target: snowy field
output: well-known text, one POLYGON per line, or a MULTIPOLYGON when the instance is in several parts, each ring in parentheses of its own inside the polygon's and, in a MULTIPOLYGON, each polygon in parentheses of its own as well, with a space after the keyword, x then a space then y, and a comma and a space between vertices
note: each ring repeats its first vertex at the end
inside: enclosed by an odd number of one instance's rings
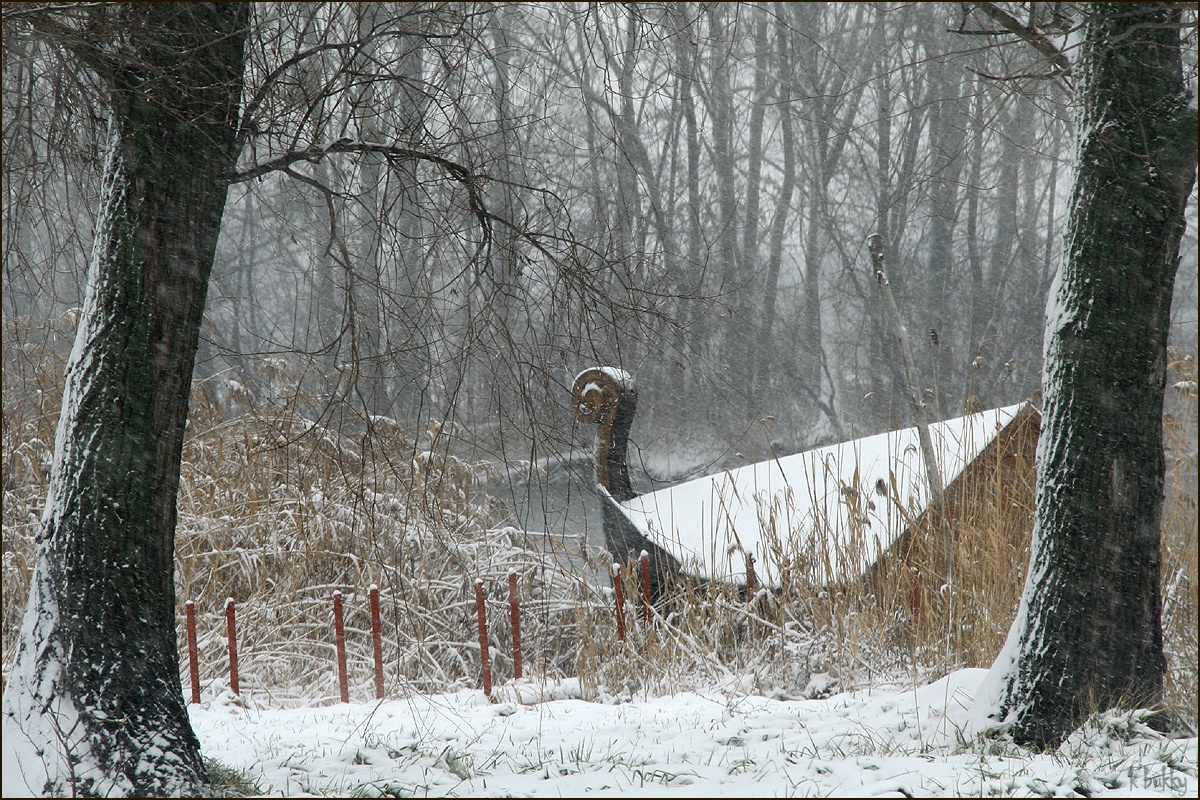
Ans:
MULTIPOLYGON (((1197 738, 1165 739, 1126 715, 1108 717, 1077 732, 1054 754, 1032 754, 1005 744, 965 746, 961 737, 973 691, 986 671, 965 669, 931 685, 915 688, 862 691, 818 700, 784 701, 755 696, 687 693, 614 704, 583 701, 574 680, 545 685, 527 681, 498 687, 491 702, 472 690, 391 701, 294 709, 269 709, 225 695, 202 706, 189 707, 206 756, 244 773, 269 796, 746 796, 1197 796, 1197 738)), ((31 757, 6 736, 3 787, 5 797, 29 795, 15 760, 31 757)))

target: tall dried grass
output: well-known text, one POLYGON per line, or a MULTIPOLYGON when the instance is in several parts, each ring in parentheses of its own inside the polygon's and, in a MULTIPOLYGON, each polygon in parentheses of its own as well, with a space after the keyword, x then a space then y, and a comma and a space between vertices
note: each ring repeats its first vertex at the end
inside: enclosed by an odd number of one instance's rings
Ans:
POLYGON ((1164 643, 1168 665, 1165 703, 1179 718, 1188 721, 1195 732, 1200 716, 1200 685, 1197 680, 1200 645, 1198 638, 1198 583, 1197 496, 1198 490, 1197 455, 1197 352, 1185 353, 1172 347, 1168 349, 1168 388, 1165 400, 1164 429, 1167 458, 1166 497, 1163 509, 1162 562, 1162 584, 1164 643))
POLYGON ((452 432, 434 425, 421 432, 378 416, 348 434, 300 415, 295 394, 283 405, 263 404, 249 387, 237 385, 220 392, 202 386, 193 403, 193 434, 185 446, 177 552, 177 593, 180 600, 193 598, 201 612, 201 658, 211 682, 220 685, 228 662, 222 618, 225 597, 234 597, 238 610, 240 673, 245 687, 282 699, 329 700, 336 696, 331 596, 336 589, 344 594, 350 669, 359 697, 370 696, 370 621, 366 590, 373 583, 380 587, 389 692, 426 691, 476 684, 479 679, 473 581, 481 577, 488 588, 495 646, 493 669, 498 679, 510 674, 505 609, 507 573, 515 570, 524 600, 525 661, 535 669, 557 677, 573 673, 573 622, 580 606, 599 601, 585 584, 531 544, 525 533, 505 524, 506 510, 484 492, 488 466, 467 463, 448 453, 452 432))
MULTIPOLYGON (((516 571, 523 602, 522 634, 527 674, 576 678, 583 696, 615 699, 711 686, 801 698, 882 681, 928 678, 965 666, 986 666, 1000 647, 1015 611, 1028 558, 1028 526, 1014 525, 1033 511, 1032 469, 999 459, 959 499, 976 511, 958 517, 955 586, 947 591, 934 550, 911 543, 895 569, 835 585, 818 585, 797 557, 778 592, 762 591, 748 604, 736 586, 685 587, 648 627, 641 623, 633 572, 626 569, 629 641, 617 642, 606 564, 591 564, 561 544, 569 539, 540 536, 509 526, 506 510, 482 490, 491 469, 505 466, 469 463, 453 455, 456 431, 433 425, 421 430, 379 417, 343 427, 301 413, 320 406, 295 389, 300 381, 285 361, 266 361, 252 382, 212 379, 195 387, 180 489, 176 582, 181 653, 185 653, 183 601, 196 601, 204 696, 227 689, 224 598, 237 601, 241 688, 275 704, 335 702, 337 696, 331 594, 344 593, 352 698, 373 698, 367 586, 379 585, 383 610, 385 670, 388 695, 479 685, 479 649, 473 605, 473 580, 483 578, 488 588, 494 678, 498 685, 511 678, 506 577, 516 571)), ((61 392, 62 344, 47 334, 36 347, 6 348, 3 415, 3 635, 5 672, 11 664, 29 583, 61 392)), ((1164 622, 1170 669, 1167 701, 1196 724, 1196 420, 1194 360, 1172 353, 1172 405, 1166 418, 1170 471, 1163 537, 1164 622)), ((808 558, 828 561, 846 554, 811 553, 808 558)))

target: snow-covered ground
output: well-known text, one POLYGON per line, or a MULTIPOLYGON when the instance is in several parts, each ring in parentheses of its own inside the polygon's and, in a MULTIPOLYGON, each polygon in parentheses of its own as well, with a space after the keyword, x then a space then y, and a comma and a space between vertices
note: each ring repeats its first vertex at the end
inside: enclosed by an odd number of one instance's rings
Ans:
MULTIPOLYGON (((449 796, 918 796, 922 795, 1197 796, 1197 738, 1165 739, 1128 716, 1111 715, 1077 732, 1054 754, 1033 754, 999 742, 986 747, 961 741, 972 693, 986 672, 965 669, 933 684, 916 688, 861 691, 817 700, 785 701, 753 696, 693 692, 617 703, 587 702, 573 679, 545 685, 526 680, 497 688, 491 702, 473 690, 381 702, 274 710, 226 695, 190 710, 206 755, 227 767, 242 770, 269 796, 449 796)), ((31 756, 5 736, 3 795, 29 795, 17 765, 31 756)))

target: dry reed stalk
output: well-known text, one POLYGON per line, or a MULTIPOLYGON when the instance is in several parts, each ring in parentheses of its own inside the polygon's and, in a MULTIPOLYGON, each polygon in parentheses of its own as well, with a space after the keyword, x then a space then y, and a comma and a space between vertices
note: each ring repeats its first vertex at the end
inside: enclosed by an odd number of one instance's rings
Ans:
MULTIPOLYGON (((481 492, 483 467, 456 459, 445 445, 453 430, 422 431, 379 418, 340 431, 327 418, 319 423, 301 412, 313 400, 291 389, 272 403, 262 388, 213 380, 196 387, 180 493, 176 586, 181 621, 186 600, 195 600, 202 682, 206 698, 224 687, 229 663, 224 637, 224 597, 237 601, 241 690, 277 704, 336 703, 336 659, 328 621, 329 593, 342 591, 351 698, 374 697, 369 585, 379 585, 386 678, 396 693, 437 691, 473 685, 479 676, 479 645, 472 594, 474 575, 484 578, 492 611, 489 641, 497 685, 513 677, 506 579, 512 570, 522 583, 522 634, 525 672, 535 677, 577 677, 584 696, 613 699, 717 686, 789 697, 813 696, 886 678, 931 677, 964 666, 987 666, 1005 637, 1023 581, 1028 544, 1004 510, 1032 511, 1032 486, 1013 482, 1001 463, 964 491, 965 502, 981 511, 958 521, 955 558, 959 567, 951 601, 942 590, 935 548, 913 547, 905 569, 882 573, 876 586, 857 580, 827 586, 818 578, 838 559, 865 570, 851 541, 833 543, 818 530, 790 551, 758 554, 780 566, 781 588, 749 608, 733 585, 683 586, 650 626, 629 626, 627 647, 617 641, 611 595, 526 545, 524 532, 504 527, 505 509, 481 492)), ((5 658, 11 659, 28 588, 61 392, 61 367, 52 349, 20 364, 22 380, 5 379, 2 413, 4 512, 3 633, 5 658)), ((1163 533, 1164 622, 1169 662, 1168 703, 1196 724, 1196 413, 1194 361, 1173 353, 1172 383, 1193 382, 1191 391, 1177 390, 1166 423, 1170 472, 1163 533)), ((284 364, 263 368, 263 382, 297 380, 284 364)), ((637 568, 622 569, 625 598, 638 598, 637 568)))

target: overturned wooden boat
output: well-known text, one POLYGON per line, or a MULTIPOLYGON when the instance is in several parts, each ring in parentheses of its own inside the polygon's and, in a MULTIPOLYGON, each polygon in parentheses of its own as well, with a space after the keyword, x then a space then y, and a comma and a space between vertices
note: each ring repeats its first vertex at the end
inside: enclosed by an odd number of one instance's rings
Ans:
MULTIPOLYGON (((611 497, 604 502, 605 545, 618 561, 646 549, 651 555, 657 581, 680 575, 744 585, 748 555, 754 558, 757 582, 774 588, 791 579, 813 587, 863 578, 885 571, 889 561, 907 561, 925 527, 929 493, 916 427, 879 434, 717 473, 643 495, 633 493, 625 461, 627 437, 636 408, 636 390, 631 377, 619 368, 587 369, 576 378, 573 399, 579 420, 599 423, 595 456, 597 483, 611 497)), ((1040 428, 1040 413, 1026 402, 934 423, 929 428, 946 491, 947 515, 956 526, 985 514, 1009 515, 1004 524, 1015 538, 1028 531, 1034 475, 1034 456, 1040 428)))

